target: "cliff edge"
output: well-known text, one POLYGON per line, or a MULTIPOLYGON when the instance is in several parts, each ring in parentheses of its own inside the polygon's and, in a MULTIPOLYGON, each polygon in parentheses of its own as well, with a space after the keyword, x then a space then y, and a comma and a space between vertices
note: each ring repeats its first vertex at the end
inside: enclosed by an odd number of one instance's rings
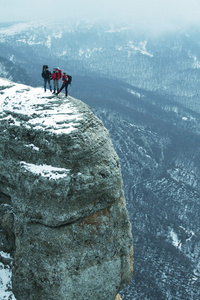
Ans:
POLYGON ((42 88, 33 88, 0 79, 0 173, 1 235, 1 253, 10 253, 13 258, 12 271, 12 290, 17 300, 54 300, 77 299, 92 300, 101 299, 114 300, 119 291, 128 285, 131 279, 133 262, 132 234, 123 191, 119 159, 115 152, 108 133, 102 123, 91 111, 89 107, 79 100, 70 97, 66 98, 62 96, 56 97, 48 92, 44 94, 42 88))

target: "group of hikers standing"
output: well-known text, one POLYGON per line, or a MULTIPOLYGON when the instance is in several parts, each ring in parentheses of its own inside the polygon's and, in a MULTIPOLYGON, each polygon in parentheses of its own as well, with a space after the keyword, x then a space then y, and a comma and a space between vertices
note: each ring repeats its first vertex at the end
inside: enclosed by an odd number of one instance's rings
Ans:
POLYGON ((56 94, 57 96, 65 87, 65 95, 68 96, 68 85, 71 84, 72 77, 71 76, 66 74, 66 72, 61 72, 63 71, 59 68, 58 67, 53 69, 53 73, 50 72, 48 65, 43 65, 42 76, 44 79, 44 90, 46 93, 47 84, 48 82, 49 88, 51 92, 56 94), (62 85, 60 89, 59 87, 59 81, 60 77, 62 80, 62 85), (52 79, 53 81, 53 92, 52 91, 51 82, 52 79))

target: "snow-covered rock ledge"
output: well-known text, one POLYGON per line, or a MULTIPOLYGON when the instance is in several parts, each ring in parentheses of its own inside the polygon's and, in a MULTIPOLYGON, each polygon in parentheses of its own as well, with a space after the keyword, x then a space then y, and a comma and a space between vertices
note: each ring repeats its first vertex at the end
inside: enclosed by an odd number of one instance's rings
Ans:
MULTIPOLYGON (((15 262, 7 265, 12 271, 12 288, 8 281, 4 299, 9 295, 10 299, 24 300, 31 299, 49 300, 80 299, 103 299, 114 300, 118 292, 129 284, 132 273, 133 257, 132 238, 130 225, 123 192, 120 166, 118 157, 115 152, 108 133, 99 119, 94 116, 89 107, 79 100, 70 97, 66 98, 62 96, 56 97, 49 92, 44 93, 42 88, 33 88, 0 79, 0 190, 1 218, 0 225, 1 249, 2 253, 10 253, 15 262)), ((1 274, 5 274, 5 268, 0 267, 1 274)))

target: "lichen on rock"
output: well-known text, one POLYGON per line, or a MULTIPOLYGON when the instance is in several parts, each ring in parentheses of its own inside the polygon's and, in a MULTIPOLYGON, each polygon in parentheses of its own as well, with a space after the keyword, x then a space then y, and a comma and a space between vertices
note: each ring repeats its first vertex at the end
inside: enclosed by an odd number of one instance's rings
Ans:
POLYGON ((42 88, 31 88, 23 85, 19 85, 0 79, 0 85, 6 88, 1 88, 0 119, 1 132, 0 155, 0 191, 4 200, 9 201, 9 210, 3 211, 4 240, 8 241, 3 247, 13 254, 14 260, 12 280, 13 284, 13 291, 17 300, 38 299, 57 299, 61 300, 70 299, 106 299, 114 300, 119 291, 123 289, 131 280, 133 264, 133 252, 131 228, 124 196, 119 159, 115 152, 108 132, 100 121, 91 111, 89 107, 79 100, 69 97, 67 99, 62 96, 54 97, 49 93, 44 96, 42 88))

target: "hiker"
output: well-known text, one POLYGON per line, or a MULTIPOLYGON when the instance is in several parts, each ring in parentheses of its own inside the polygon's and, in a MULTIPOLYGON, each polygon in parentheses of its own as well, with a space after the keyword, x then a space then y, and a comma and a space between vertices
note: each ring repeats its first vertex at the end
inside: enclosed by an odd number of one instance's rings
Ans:
POLYGON ((43 68, 42 74, 41 74, 44 79, 44 90, 46 93, 46 88, 48 82, 48 84, 51 92, 52 90, 50 81, 51 77, 51 73, 48 66, 46 65, 44 65, 43 68))
POLYGON ((65 71, 64 73, 63 71, 62 81, 63 83, 60 89, 56 94, 58 95, 61 91, 64 87, 65 89, 65 95, 68 96, 68 87, 69 81, 68 76, 65 71))
POLYGON ((62 76, 62 72, 59 68, 55 68, 54 67, 53 72, 51 79, 53 80, 54 84, 54 89, 53 93, 56 93, 56 90, 58 94, 59 88, 59 80, 62 76))

